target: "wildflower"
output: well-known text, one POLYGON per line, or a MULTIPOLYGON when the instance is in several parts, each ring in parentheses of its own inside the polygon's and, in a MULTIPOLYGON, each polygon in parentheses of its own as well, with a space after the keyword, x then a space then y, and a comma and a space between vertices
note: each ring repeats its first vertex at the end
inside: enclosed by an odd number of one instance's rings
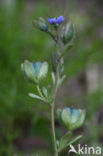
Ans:
POLYGON ((63 22, 65 18, 63 16, 59 16, 59 17, 52 18, 48 18, 48 20, 49 24, 54 25, 58 24, 58 25, 62 23, 63 22))

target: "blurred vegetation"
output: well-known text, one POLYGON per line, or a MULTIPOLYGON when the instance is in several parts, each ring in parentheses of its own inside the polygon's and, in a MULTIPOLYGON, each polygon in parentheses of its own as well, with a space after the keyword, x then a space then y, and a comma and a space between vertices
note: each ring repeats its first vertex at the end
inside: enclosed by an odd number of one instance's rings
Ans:
MULTIPOLYGON (((56 16, 63 14, 68 21, 69 17, 70 17, 74 23, 76 30, 73 49, 67 55, 65 59, 65 65, 66 69, 65 72, 68 76, 68 77, 64 85, 61 89, 58 94, 58 98, 57 102, 60 108, 66 105, 70 105, 73 107, 84 107, 87 111, 87 117, 86 122, 83 128, 76 131, 77 134, 80 130, 84 133, 84 137, 83 142, 92 145, 103 145, 103 133, 102 135, 103 127, 103 77, 103 62, 102 64, 103 56, 102 50, 103 48, 103 29, 102 25, 103 23, 102 16, 103 18, 102 8, 103 4, 102 1, 99 3, 95 0, 85 2, 85 4, 80 1, 76 2, 71 0, 62 2, 54 1, 39 1, 7 0, 2 0, 0 6, 0 76, 0 155, 5 156, 10 156, 14 154, 23 155, 26 153, 39 151, 40 156, 45 152, 51 152, 52 148, 50 128, 49 117, 49 110, 44 104, 37 101, 27 96, 28 92, 34 92, 35 88, 36 87, 24 80, 20 65, 25 59, 32 61, 41 60, 49 60, 50 52, 55 50, 55 47, 53 46, 53 42, 50 37, 45 34, 34 29, 32 25, 32 20, 39 16, 43 16, 45 19, 49 17, 56 16), (89 88, 88 72, 89 68, 93 68, 95 64, 97 70, 96 75, 93 76, 99 78, 97 83, 98 87, 90 92, 88 88, 89 88), (51 151, 48 150, 50 147, 51 151)), ((65 130, 59 126, 56 120, 57 130, 57 135, 59 139, 60 134, 65 132, 65 130)), ((50 75, 48 79, 45 83, 50 82, 50 75)))

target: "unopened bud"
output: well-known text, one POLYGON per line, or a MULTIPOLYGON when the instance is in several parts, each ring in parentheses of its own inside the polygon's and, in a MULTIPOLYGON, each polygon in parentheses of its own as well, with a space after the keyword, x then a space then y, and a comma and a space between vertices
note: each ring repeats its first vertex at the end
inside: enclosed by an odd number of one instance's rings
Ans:
POLYGON ((40 17, 39 17, 32 22, 33 26, 42 31, 47 32, 48 31, 48 27, 44 19, 40 17))
POLYGON ((64 44, 66 44, 72 40, 74 34, 74 30, 73 25, 71 22, 69 22, 66 24, 67 25, 63 27, 61 33, 61 39, 64 44))

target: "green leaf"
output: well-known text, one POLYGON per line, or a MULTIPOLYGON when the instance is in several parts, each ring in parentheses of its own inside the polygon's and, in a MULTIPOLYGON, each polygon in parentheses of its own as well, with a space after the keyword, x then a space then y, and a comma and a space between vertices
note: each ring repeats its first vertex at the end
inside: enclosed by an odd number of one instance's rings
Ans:
POLYGON ((64 53, 68 52, 73 46, 72 44, 69 44, 65 47, 64 52, 64 53))
POLYGON ((61 117, 62 110, 61 109, 57 109, 57 117, 60 123, 62 124, 62 120, 61 117))
POLYGON ((64 147, 65 149, 66 144, 68 143, 70 138, 72 134, 69 130, 61 139, 59 143, 59 151, 61 151, 64 147))
POLYGON ((64 75, 59 79, 58 84, 58 89, 62 84, 63 82, 66 77, 66 75, 64 75))
POLYGON ((42 86, 42 91, 45 97, 48 97, 48 93, 47 88, 43 87, 42 86))
POLYGON ((51 72, 52 79, 53 83, 54 86, 55 83, 55 76, 54 72, 51 72))
POLYGON ((76 144, 81 140, 82 136, 83 135, 81 135, 77 137, 71 141, 63 148, 61 148, 63 149, 59 151, 59 156, 62 156, 67 154, 70 148, 70 145, 75 145, 76 144))
POLYGON ((28 95, 33 98, 38 99, 45 102, 45 99, 35 94, 31 93, 28 94, 28 95))
POLYGON ((48 97, 47 97, 50 102, 52 102, 53 98, 53 90, 51 85, 48 85, 47 87, 48 97))
POLYGON ((74 46, 72 44, 68 44, 65 48, 63 52, 60 57, 61 58, 74 46))
POLYGON ((71 141, 67 144, 67 147, 71 145, 70 144, 74 145, 78 143, 81 139, 83 136, 81 135, 77 137, 71 141))
POLYGON ((56 140, 56 143, 58 149, 59 147, 59 140, 56 140))

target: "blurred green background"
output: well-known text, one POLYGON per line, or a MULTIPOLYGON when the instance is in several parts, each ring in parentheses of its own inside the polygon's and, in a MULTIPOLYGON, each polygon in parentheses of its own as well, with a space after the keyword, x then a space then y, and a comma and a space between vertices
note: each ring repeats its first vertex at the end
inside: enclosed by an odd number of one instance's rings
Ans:
MULTIPOLYGON (((74 132, 76 135, 80 133, 85 134, 81 144, 85 143, 92 146, 99 146, 103 147, 103 1, 93 0, 82 1, 82 0, 51 0, 1 0, 0 3, 0 156, 23 156, 27 154, 36 154, 48 156, 52 154, 52 146, 50 128, 50 121, 49 123, 50 115, 49 108, 45 104, 26 96, 30 92, 36 92, 35 86, 34 86, 25 80, 20 67, 21 63, 26 59, 31 61, 44 60, 49 60, 50 52, 54 51, 54 44, 52 40, 48 35, 33 28, 32 21, 39 16, 46 18, 64 15, 67 21, 71 19, 75 26, 75 34, 74 45, 71 51, 66 55, 65 62, 65 72, 68 76, 64 84, 59 91, 57 97, 57 106, 61 108, 68 106, 79 108, 85 108, 87 112, 86 121, 83 127, 74 132)), ((61 134, 65 134, 65 129, 60 126, 57 120, 56 121, 57 130, 56 128, 57 137, 60 138, 61 134)), ((48 77, 47 83, 51 80, 48 77)))

